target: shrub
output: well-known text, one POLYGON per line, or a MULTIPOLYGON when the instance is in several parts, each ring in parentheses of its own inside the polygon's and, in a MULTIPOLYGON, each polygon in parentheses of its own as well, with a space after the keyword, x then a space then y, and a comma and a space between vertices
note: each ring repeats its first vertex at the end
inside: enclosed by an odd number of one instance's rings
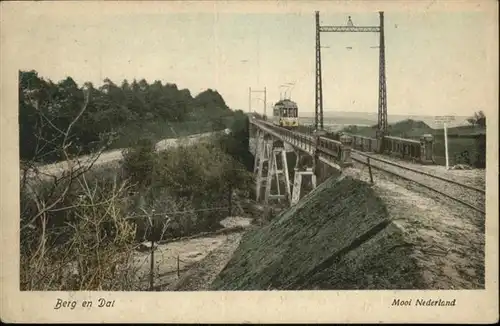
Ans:
POLYGON ((126 175, 130 177, 132 182, 139 183, 144 180, 131 200, 130 211, 138 228, 136 238, 141 241, 154 239, 155 241, 172 237, 185 236, 199 232, 212 230, 220 227, 219 222, 230 214, 232 203, 232 196, 235 191, 246 191, 252 181, 252 174, 248 172, 243 164, 226 153, 220 141, 212 138, 212 142, 189 145, 179 142, 178 146, 157 154, 151 154, 152 150, 148 143, 141 147, 128 151, 124 157, 123 166, 126 175), (155 220, 154 227, 151 221, 155 220))
POLYGON ((480 134, 476 139, 476 151, 477 149, 476 156, 475 167, 478 168, 486 168, 486 135, 484 134, 480 134))
POLYGON ((152 180, 153 171, 155 167, 157 155, 156 152, 155 144, 151 139, 143 138, 138 141, 134 147, 123 151, 123 169, 126 176, 131 182, 139 188, 147 187, 151 184, 152 180))
POLYGON ((22 290, 125 290, 134 288, 135 270, 123 267, 129 265, 135 244, 134 239, 135 230, 133 224, 126 220, 125 200, 129 185, 115 180, 104 180, 91 182, 83 175, 75 179, 67 179, 53 189, 49 181, 31 192, 24 190, 21 195, 22 212, 21 219, 21 252, 20 285, 22 290), (51 206, 57 199, 61 199, 57 205, 51 206))

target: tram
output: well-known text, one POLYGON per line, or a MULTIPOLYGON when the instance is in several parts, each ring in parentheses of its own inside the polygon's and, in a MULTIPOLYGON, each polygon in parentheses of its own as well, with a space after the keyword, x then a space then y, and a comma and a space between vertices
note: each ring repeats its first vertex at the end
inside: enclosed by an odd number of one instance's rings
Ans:
POLYGON ((273 111, 272 122, 277 125, 281 127, 288 128, 288 129, 295 128, 299 126, 298 115, 298 108, 297 103, 288 99, 283 99, 274 104, 273 111))

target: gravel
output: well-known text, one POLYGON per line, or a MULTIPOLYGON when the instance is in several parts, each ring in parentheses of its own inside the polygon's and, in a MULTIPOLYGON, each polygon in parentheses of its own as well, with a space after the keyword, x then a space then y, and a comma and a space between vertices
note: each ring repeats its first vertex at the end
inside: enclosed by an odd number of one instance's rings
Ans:
MULTIPOLYGON (((423 184, 451 196, 459 199, 485 212, 485 194, 474 190, 468 189, 459 185, 448 182, 415 172, 407 170, 385 163, 375 160, 370 160, 370 164, 374 167, 371 172, 380 171, 374 168, 379 167, 423 184)), ((478 187, 477 183, 481 180, 481 170, 477 171, 471 170, 452 170, 448 171, 439 167, 424 166, 420 166, 413 164, 399 161, 398 164, 429 173, 482 189, 484 189, 484 181, 482 187, 478 187), (479 178, 467 178, 474 173, 479 178)), ((415 191, 434 197, 438 196, 441 197, 452 206, 458 205, 466 207, 462 204, 447 198, 423 187, 407 181, 391 176, 389 179, 400 184, 403 183, 415 191)), ((360 160, 366 163, 366 157, 352 153, 352 157, 360 160)), ((369 168, 354 161, 355 166, 364 171, 369 168)), ((389 174, 385 173, 377 173, 378 177, 389 178, 389 174)), ((385 156, 384 160, 389 161, 385 156)), ((473 212, 472 208, 467 208, 473 212)))

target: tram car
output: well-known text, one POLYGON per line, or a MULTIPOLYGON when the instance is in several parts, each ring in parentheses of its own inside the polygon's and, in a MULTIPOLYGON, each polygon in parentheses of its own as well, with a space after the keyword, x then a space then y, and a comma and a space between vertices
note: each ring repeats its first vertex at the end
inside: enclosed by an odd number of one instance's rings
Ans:
POLYGON ((277 125, 281 127, 288 128, 295 128, 299 125, 298 116, 298 108, 297 103, 288 99, 284 99, 279 101, 274 105, 273 110, 272 122, 277 125))

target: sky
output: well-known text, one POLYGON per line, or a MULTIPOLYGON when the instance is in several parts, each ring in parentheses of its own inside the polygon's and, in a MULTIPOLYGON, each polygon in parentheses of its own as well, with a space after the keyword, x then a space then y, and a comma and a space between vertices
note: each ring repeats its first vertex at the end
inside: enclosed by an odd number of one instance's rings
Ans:
MULTIPOLYGON (((18 11, 15 18, 2 14, 3 25, 8 23, 12 53, 21 70, 37 70, 40 76, 56 81, 70 76, 79 84, 89 81, 98 87, 106 77, 118 84, 123 80, 144 79, 151 83, 155 80, 177 84, 179 88, 188 88, 193 95, 209 88, 217 90, 232 109, 249 110, 249 87, 255 90, 267 89, 268 106, 277 101, 283 92, 282 83, 295 83, 289 94, 302 111, 314 112, 315 68, 315 25, 314 8, 263 10, 222 10, 215 1, 201 10, 170 10, 158 3, 157 10, 121 10, 83 4, 74 5, 70 11, 39 3, 18 11)), ((468 115, 478 110, 487 110, 491 104, 491 94, 498 91, 497 81, 489 82, 493 62, 497 59, 492 52, 491 17, 484 10, 408 11, 385 11, 386 68, 388 109, 389 114, 429 115, 468 115)), ((378 49, 379 33, 321 33, 322 48, 324 111, 376 112, 378 100, 378 49)), ((376 9, 361 11, 357 8, 337 10, 320 4, 315 7, 320 11, 321 25, 345 25, 350 14, 354 25, 379 26, 379 16, 376 9)), ((251 104, 253 110, 263 112, 263 94, 253 94, 251 104)))

